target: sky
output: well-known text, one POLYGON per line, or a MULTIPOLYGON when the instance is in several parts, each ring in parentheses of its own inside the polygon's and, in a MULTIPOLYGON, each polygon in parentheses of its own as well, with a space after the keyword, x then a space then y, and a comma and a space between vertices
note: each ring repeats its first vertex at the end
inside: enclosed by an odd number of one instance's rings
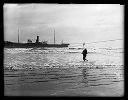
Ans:
POLYGON ((6 41, 10 41, 17 42, 18 40, 18 30, 19 28, 20 38, 20 42, 27 42, 27 39, 32 39, 35 43, 36 36, 39 35, 40 37, 40 43, 43 39, 44 40, 48 41, 48 43, 53 43, 54 30, 55 30, 56 38, 56 43, 61 43, 61 41, 68 43, 81 43, 85 42, 86 43, 91 42, 108 40, 119 39, 123 39, 124 35, 123 26, 124 21, 123 10, 124 10, 122 5, 116 4, 4 4, 4 40, 6 41))

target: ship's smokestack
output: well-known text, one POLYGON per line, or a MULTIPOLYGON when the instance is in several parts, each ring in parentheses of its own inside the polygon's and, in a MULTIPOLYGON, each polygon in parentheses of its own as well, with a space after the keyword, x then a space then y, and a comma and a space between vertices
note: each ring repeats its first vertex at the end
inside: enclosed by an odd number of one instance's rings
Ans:
POLYGON ((39 43, 39 36, 37 36, 36 43, 39 43))

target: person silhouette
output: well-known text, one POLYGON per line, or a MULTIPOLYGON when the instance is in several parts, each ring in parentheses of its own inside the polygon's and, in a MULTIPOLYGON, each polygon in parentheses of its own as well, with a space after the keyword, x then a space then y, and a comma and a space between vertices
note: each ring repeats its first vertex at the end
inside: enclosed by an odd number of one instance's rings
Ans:
POLYGON ((85 60, 89 61, 86 59, 87 52, 87 49, 86 48, 82 51, 83 57, 84 62, 85 60))

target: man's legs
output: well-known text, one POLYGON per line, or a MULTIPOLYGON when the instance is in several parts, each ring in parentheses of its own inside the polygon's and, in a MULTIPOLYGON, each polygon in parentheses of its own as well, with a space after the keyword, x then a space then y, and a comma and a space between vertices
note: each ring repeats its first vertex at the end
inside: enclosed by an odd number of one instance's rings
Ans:
POLYGON ((85 62, 86 56, 86 55, 83 55, 83 59, 85 62))
POLYGON ((83 54, 83 59, 85 62, 85 56, 83 54))
POLYGON ((84 61, 88 59, 86 59, 86 53, 85 55, 84 53, 83 58, 84 61))

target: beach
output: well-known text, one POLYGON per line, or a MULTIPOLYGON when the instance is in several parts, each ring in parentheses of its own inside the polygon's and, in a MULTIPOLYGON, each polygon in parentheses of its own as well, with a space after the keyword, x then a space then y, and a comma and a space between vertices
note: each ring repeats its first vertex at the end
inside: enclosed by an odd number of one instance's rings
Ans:
POLYGON ((88 97, 97 96, 110 96, 112 97, 117 96, 119 97, 124 95, 124 70, 123 49, 103 49, 89 50, 87 57, 88 61, 83 62, 81 51, 82 53, 82 49, 76 48, 72 49, 68 48, 40 48, 36 49, 30 48, 29 49, 23 48, 5 48, 4 51, 4 94, 7 96, 90 96, 88 97))

